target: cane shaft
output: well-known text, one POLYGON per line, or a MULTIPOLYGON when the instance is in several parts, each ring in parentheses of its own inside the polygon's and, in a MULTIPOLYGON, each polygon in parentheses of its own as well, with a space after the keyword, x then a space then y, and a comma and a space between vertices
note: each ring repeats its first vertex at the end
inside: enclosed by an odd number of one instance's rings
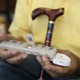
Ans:
POLYGON ((53 21, 49 21, 48 26, 46 37, 45 44, 46 46, 50 46, 52 37, 52 34, 54 26, 54 22, 53 21))

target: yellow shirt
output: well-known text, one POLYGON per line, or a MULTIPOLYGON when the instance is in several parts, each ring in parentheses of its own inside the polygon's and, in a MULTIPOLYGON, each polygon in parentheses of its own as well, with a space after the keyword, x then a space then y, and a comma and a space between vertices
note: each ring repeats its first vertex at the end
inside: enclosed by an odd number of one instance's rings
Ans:
POLYGON ((31 15, 33 10, 40 7, 44 7, 49 8, 56 9, 64 7, 65 11, 64 10, 64 15, 61 16, 56 19, 54 28, 53 33, 52 39, 51 46, 56 47, 62 49, 70 50, 72 52, 79 57, 80 57, 80 8, 79 10, 80 6, 80 0, 17 0, 17 2, 15 14, 14 18, 9 30, 12 35, 18 38, 19 37, 23 37, 26 41, 26 34, 28 33, 32 33, 32 34, 34 38, 35 43, 39 43, 44 44, 47 30, 48 22, 48 17, 46 15, 38 16, 34 21, 31 19, 31 15))

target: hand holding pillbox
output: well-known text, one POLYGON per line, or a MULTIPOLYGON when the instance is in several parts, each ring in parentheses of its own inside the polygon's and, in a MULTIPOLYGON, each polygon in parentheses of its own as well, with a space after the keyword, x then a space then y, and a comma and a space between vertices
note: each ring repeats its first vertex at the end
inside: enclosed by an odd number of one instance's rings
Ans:
POLYGON ((58 53, 57 54, 57 49, 56 48, 52 48, 47 46, 34 44, 33 46, 28 46, 27 43, 23 42, 15 41, 16 40, 12 40, 8 41, 4 41, 0 43, 0 48, 4 49, 13 50, 11 49, 17 50, 21 52, 24 52, 28 54, 39 55, 43 55, 48 57, 51 62, 52 60, 53 64, 54 64, 62 66, 69 66, 71 61, 69 57, 64 54, 58 53))

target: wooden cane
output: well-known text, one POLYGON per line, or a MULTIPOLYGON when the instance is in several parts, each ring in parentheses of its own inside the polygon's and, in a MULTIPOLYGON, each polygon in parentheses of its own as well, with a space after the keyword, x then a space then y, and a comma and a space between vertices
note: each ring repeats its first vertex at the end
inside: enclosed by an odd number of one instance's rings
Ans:
POLYGON ((41 15, 45 15, 44 14, 48 16, 49 19, 48 24, 47 32, 45 42, 45 46, 50 46, 51 42, 52 34, 54 26, 54 23, 57 18, 58 17, 64 13, 64 8, 56 9, 42 8, 39 8, 35 9, 32 13, 32 18, 33 20, 39 16, 41 15))

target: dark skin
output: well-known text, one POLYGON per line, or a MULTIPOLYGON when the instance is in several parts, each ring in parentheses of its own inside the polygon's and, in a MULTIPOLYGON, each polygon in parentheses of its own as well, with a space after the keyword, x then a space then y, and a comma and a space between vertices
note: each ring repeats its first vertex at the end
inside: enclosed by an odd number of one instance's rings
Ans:
MULTIPOLYGON (((64 77, 76 74, 76 75, 80 75, 80 58, 79 58, 71 52, 68 50, 58 50, 57 48, 57 52, 60 53, 62 53, 68 56, 69 56, 70 60, 71 58, 71 63, 69 67, 63 67, 55 65, 51 63, 50 63, 49 59, 45 56, 38 56, 36 57, 39 62, 45 71, 53 77, 64 77)), ((21 63, 26 59, 27 59, 28 55, 24 53, 22 55, 21 52, 14 50, 9 50, 11 51, 0 49, 0 57, 8 62, 8 63, 17 65, 21 63)), ((2 34, 0 32, 0 41, 2 41, 10 39, 15 39, 12 35, 2 34)), ((20 40, 22 39, 18 39, 16 40, 20 40)))
POLYGON ((68 50, 57 50, 58 53, 63 53, 68 56, 70 57, 71 61, 71 62, 70 66, 66 67, 58 66, 51 63, 50 62, 48 58, 44 56, 37 56, 37 59, 45 71, 53 77, 65 77, 70 76, 75 74, 80 75, 80 59, 71 52, 68 50))
MULTIPOLYGON (((27 59, 28 55, 24 53, 18 52, 20 51, 12 50, 8 50, 0 49, 0 57, 8 62, 8 63, 17 65, 22 63, 23 61, 27 59)), ((8 40, 13 39, 17 39, 15 38, 11 35, 10 34, 6 34, 0 33, 0 41, 8 40)), ((22 39, 18 39, 16 40, 20 40, 22 39)))
POLYGON ((18 52, 20 51, 12 50, 4 50, 0 49, 0 57, 8 62, 8 63, 18 65, 22 63, 23 61, 27 59, 28 55, 24 53, 18 52))

